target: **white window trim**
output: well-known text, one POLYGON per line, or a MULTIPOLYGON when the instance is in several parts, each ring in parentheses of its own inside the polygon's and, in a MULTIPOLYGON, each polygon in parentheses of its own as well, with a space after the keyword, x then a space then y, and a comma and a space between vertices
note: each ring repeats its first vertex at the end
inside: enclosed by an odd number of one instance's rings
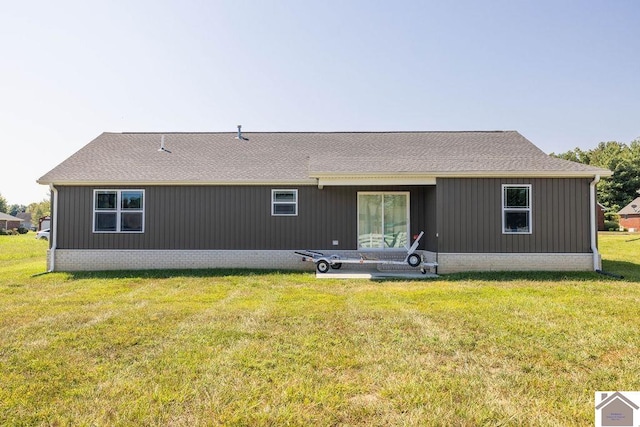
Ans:
POLYGON ((271 216, 298 216, 298 189, 271 189, 271 216), (290 202, 276 201, 275 196, 276 192, 293 192, 296 201, 290 202), (295 205, 295 213, 289 214, 275 213, 275 205, 295 205))
POLYGON ((144 233, 145 227, 145 209, 146 197, 144 189, 93 189, 92 227, 93 233, 104 234, 112 234, 116 233, 121 234, 139 234, 144 233), (142 213, 142 229, 139 231, 120 231, 121 223, 121 213, 142 213), (121 196, 122 192, 142 192, 142 208, 134 210, 123 210, 121 207, 121 196), (96 213, 100 212, 111 213, 116 213, 116 230, 96 230, 96 213), (110 210, 96 209, 97 192, 116 192, 116 210, 110 210))
POLYGON ((533 205, 532 184, 502 184, 501 189, 501 214, 502 218, 501 220, 502 234, 509 235, 515 235, 532 234, 533 230, 533 205), (528 212, 529 224, 529 230, 525 232, 509 232, 505 231, 505 212, 528 212), (524 208, 509 208, 505 207, 505 190, 508 188, 519 188, 525 187, 528 188, 529 207, 524 208))
MULTIPOLYGON (((407 233, 407 244, 411 243, 410 210, 410 192, 396 191, 397 192, 381 191, 375 191, 371 192, 357 192, 357 219, 358 217, 357 226, 357 233, 356 240, 360 235, 360 210, 359 195, 406 195, 407 233)), ((358 250, 371 251, 406 251, 406 248, 368 248, 360 247, 358 240, 357 246, 358 250)), ((384 203, 383 205, 383 217, 384 215, 384 203)))

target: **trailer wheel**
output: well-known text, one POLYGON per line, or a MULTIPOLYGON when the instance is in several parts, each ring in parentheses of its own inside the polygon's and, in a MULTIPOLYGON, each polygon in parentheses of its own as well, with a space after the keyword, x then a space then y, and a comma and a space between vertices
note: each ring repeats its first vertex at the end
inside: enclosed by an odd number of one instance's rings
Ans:
POLYGON ((329 271, 330 266, 327 260, 320 260, 319 262, 318 260, 316 267, 317 267, 317 271, 321 273, 325 273, 328 271, 329 271))
POLYGON ((331 265, 331 268, 336 269, 336 270, 341 268, 342 267, 342 263, 335 263, 331 265))
POLYGON ((415 267, 419 266, 421 262, 421 258, 418 254, 414 253, 412 253, 407 257, 407 261, 408 263, 411 267, 415 267))

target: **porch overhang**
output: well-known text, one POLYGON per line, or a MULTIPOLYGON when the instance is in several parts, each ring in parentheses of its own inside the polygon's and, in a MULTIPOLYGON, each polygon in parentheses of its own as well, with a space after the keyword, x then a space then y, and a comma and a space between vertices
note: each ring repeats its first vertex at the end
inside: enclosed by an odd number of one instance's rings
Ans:
MULTIPOLYGON (((324 172, 313 172, 309 174, 310 178, 315 178, 320 189, 326 186, 384 185, 436 185, 436 178, 592 178, 595 176, 592 172, 578 171, 544 171, 523 170, 519 171, 468 171, 442 172, 427 174, 396 173, 392 174, 379 173, 375 174, 347 174, 324 172)), ((601 176, 607 177, 613 174, 609 171, 605 171, 601 176)))
POLYGON ((316 176, 318 186, 321 190, 325 186, 351 186, 374 185, 378 186, 382 185, 386 186, 395 185, 436 185, 436 177, 427 175, 342 175, 327 175, 325 176, 316 176))

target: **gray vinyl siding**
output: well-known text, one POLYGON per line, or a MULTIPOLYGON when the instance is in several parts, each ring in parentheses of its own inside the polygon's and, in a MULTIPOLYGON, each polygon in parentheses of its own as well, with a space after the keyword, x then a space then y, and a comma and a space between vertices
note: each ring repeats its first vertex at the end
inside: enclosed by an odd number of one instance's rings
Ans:
POLYGON ((357 191, 410 191, 411 235, 425 230, 421 248, 435 251, 437 242, 435 238, 436 218, 436 190, 434 186, 352 187, 326 187, 321 190, 314 186, 203 186, 59 187, 58 248, 65 249, 315 249, 357 249, 357 191), (93 190, 99 188, 119 189, 132 188, 145 190, 144 233, 92 233, 93 190), (271 216, 271 192, 273 188, 298 189, 298 216, 271 216), (340 241, 338 246, 331 245, 334 239, 340 241))
POLYGON ((437 218, 438 246, 439 252, 452 253, 583 253, 590 252, 589 179, 541 179, 465 179, 437 179, 437 218), (532 184, 532 234, 502 234, 502 184, 532 184))

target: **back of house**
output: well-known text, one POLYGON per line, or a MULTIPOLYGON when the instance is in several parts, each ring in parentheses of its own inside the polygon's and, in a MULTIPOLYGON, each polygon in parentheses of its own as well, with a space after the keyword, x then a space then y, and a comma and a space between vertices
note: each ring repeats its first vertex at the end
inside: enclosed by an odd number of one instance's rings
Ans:
POLYGON ((50 186, 52 193, 51 245, 48 260, 50 270, 146 269, 243 267, 300 269, 309 267, 292 253, 299 248, 353 255, 368 251, 384 255, 402 251, 420 231, 426 232, 418 248, 426 259, 437 259, 439 272, 506 270, 589 270, 600 267, 596 238, 596 185, 600 177, 610 176, 610 171, 550 157, 516 131, 470 132, 299 132, 213 133, 103 133, 37 181, 50 186))

